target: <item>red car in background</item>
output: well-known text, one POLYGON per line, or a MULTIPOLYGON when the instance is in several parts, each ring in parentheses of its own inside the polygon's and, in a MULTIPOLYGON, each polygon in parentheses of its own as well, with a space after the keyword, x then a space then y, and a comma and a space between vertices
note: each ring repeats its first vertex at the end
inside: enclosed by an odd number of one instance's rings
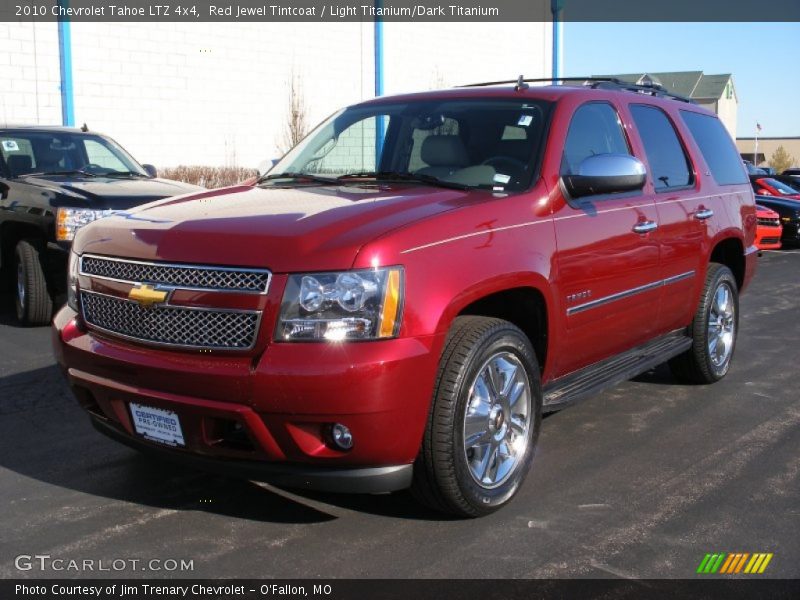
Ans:
POLYGON ((756 195, 760 195, 775 196, 800 200, 800 190, 797 189, 773 178, 764 177, 753 180, 753 187, 756 195))
POLYGON ((780 220, 780 215, 776 212, 770 209, 760 205, 756 205, 757 215, 757 226, 755 243, 759 250, 776 249, 781 249, 782 226, 780 220))

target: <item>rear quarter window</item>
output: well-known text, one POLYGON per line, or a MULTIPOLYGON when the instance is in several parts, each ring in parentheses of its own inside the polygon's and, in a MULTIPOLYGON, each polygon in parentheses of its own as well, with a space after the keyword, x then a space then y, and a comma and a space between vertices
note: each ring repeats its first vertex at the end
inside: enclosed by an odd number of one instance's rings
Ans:
POLYGON ((720 185, 728 185, 749 183, 747 175, 738 152, 730 136, 719 119, 715 117, 689 111, 681 110, 681 115, 704 158, 716 183, 720 185))

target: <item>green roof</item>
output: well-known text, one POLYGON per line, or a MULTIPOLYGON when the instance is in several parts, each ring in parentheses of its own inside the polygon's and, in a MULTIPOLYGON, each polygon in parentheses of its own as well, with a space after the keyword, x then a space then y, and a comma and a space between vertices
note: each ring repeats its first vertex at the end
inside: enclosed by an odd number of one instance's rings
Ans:
POLYGON ((681 72, 632 73, 628 74, 595 75, 595 77, 604 77, 615 78, 635 84, 642 76, 647 75, 661 83, 666 89, 674 93, 696 99, 718 100, 724 96, 726 87, 732 80, 732 74, 705 75, 702 71, 687 71, 681 72))

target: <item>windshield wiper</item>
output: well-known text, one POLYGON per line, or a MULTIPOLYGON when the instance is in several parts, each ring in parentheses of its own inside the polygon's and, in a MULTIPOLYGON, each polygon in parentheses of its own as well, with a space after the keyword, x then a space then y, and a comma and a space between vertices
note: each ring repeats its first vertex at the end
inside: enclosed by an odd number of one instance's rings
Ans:
POLYGON ((145 177, 149 178, 149 176, 145 174, 140 173, 131 171, 113 171, 101 174, 104 177, 111 177, 109 178, 118 177, 138 177, 140 178, 145 177))
POLYGON ((72 170, 54 171, 40 172, 26 173, 17 175, 18 178, 23 177, 30 177, 52 175, 79 175, 87 177, 97 177, 97 175, 89 172, 78 169, 72 170))
POLYGON ((285 173, 265 175, 257 180, 257 183, 262 183, 266 181, 271 181, 281 179, 304 180, 327 185, 337 184, 337 180, 318 176, 311 174, 299 172, 285 172, 285 173))
POLYGON ((350 173, 338 177, 336 181, 344 181, 352 179, 374 179, 382 181, 400 181, 417 182, 445 188, 462 190, 471 189, 475 187, 465 184, 438 178, 430 175, 406 172, 390 171, 374 171, 372 172, 350 173))

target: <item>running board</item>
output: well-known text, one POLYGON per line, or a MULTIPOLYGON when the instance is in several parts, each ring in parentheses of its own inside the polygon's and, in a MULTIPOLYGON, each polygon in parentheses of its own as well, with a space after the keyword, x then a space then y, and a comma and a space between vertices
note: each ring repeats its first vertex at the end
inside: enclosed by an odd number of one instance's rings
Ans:
POLYGON ((559 409, 566 405, 595 394, 607 388, 632 378, 688 350, 692 344, 692 338, 688 337, 684 328, 651 341, 608 359, 601 361, 559 378, 546 385, 543 391, 543 408, 545 412, 559 409))

